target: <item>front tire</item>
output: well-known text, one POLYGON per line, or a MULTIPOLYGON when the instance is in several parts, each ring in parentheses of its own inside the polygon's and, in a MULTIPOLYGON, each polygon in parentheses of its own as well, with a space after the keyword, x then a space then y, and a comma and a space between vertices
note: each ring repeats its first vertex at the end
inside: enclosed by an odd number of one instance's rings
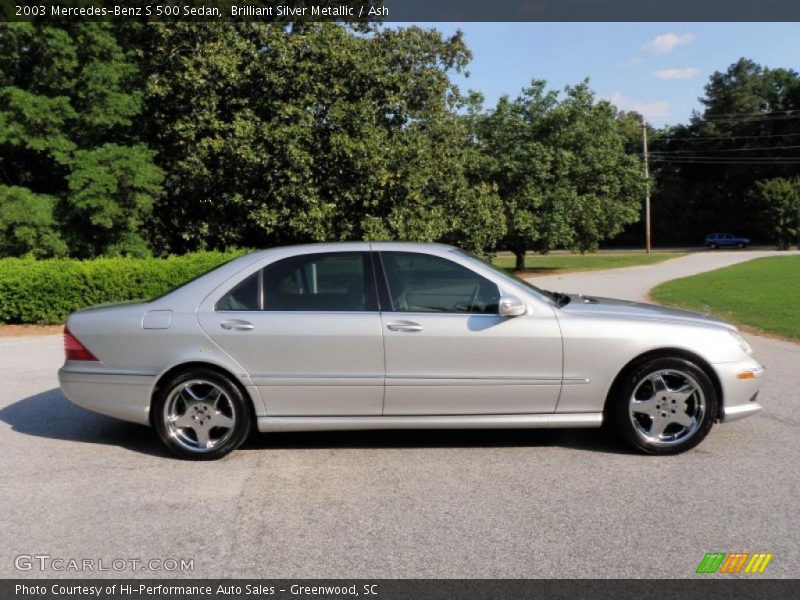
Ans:
POLYGON ((227 377, 211 369, 195 368, 177 374, 160 386, 153 404, 153 423, 163 443, 174 453, 183 458, 197 460, 215 460, 223 457, 239 447, 246 440, 251 428, 251 412, 249 404, 239 388, 227 377))
POLYGON ((632 447, 645 453, 659 455, 669 455, 681 453, 698 445, 709 432, 718 414, 719 400, 713 384, 705 371, 692 361, 676 357, 665 357, 650 360, 632 369, 616 387, 610 400, 611 404, 609 414, 613 427, 621 438, 632 447))

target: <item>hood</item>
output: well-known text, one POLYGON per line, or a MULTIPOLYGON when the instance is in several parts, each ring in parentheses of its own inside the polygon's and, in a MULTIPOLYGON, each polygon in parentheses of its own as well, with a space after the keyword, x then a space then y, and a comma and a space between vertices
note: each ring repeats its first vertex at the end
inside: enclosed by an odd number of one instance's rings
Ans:
POLYGON ((585 314, 589 316, 603 316, 666 322, 675 323, 711 325, 735 330, 734 326, 713 316, 698 313, 680 309, 654 305, 638 302, 616 299, 573 294, 569 294, 570 302, 560 309, 571 314, 585 314))

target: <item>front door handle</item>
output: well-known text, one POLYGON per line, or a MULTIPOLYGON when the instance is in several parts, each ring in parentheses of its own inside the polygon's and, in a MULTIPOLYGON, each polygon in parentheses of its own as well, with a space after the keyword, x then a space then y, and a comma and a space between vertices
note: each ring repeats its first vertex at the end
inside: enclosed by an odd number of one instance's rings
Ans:
POLYGON ((235 319, 220 322, 221 329, 230 330, 250 330, 254 329, 254 325, 251 323, 243 320, 235 319))
POLYGON ((403 321, 399 322, 387 323, 387 328, 392 331, 403 332, 419 332, 423 331, 423 327, 420 324, 408 321, 403 321))

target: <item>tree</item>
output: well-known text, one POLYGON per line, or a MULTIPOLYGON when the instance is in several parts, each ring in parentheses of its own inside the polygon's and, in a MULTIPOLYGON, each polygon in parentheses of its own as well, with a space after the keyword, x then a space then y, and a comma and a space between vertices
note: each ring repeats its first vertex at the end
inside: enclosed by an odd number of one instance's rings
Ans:
POLYGON ((141 145, 129 146, 106 144, 98 148, 76 152, 71 164, 72 170, 68 177, 69 193, 67 197, 67 219, 71 222, 70 233, 71 245, 80 255, 121 255, 144 256, 150 254, 146 238, 142 234, 142 227, 146 219, 150 217, 154 200, 160 191, 164 173, 152 163, 154 152, 141 145))
POLYGON ((523 269, 526 251, 546 252, 555 247, 569 247, 582 251, 596 249, 600 241, 617 233, 627 224, 637 219, 645 182, 643 167, 638 157, 626 152, 623 131, 617 122, 615 109, 608 102, 598 102, 586 82, 567 88, 562 99, 555 91, 547 91, 545 81, 534 81, 514 102, 503 96, 494 110, 477 123, 477 133, 487 157, 487 178, 496 183, 505 205, 507 233, 502 243, 516 255, 516 269, 523 269))
POLYGON ((776 178, 756 183, 756 193, 752 195, 758 209, 761 219, 773 234, 773 239, 780 250, 787 250, 793 242, 800 244, 800 177, 794 179, 776 178))
POLYGON ((749 193, 759 181, 775 178, 791 178, 799 175, 796 147, 800 138, 800 76, 795 70, 767 68, 743 57, 724 70, 713 73, 710 77, 701 100, 705 110, 694 115, 690 123, 661 130, 651 138, 651 165, 656 183, 652 202, 654 235, 663 243, 682 244, 698 244, 706 234, 716 231, 728 231, 767 241, 773 233, 760 219, 750 219, 749 193))
POLYGON ((141 78, 148 90, 146 109, 149 139, 158 151, 158 161, 167 173, 164 196, 156 203, 153 238, 160 249, 181 251, 237 245, 256 246, 294 242, 384 238, 418 240, 452 240, 479 251, 494 247, 503 232, 500 203, 493 186, 474 181, 468 130, 454 112, 460 98, 448 75, 464 67, 470 55, 460 35, 444 38, 439 32, 413 27, 397 29, 329 23, 279 24, 239 23, 217 24, 157 24, 130 33, 131 45, 146 45, 141 78))
POLYGON ((67 247, 56 229, 53 212, 56 202, 55 198, 42 194, 35 194, 26 188, 13 186, 0 186, 0 255, 20 256, 29 255, 36 257, 61 256, 66 255, 67 247))
MULTIPOLYGON (((151 198, 160 193, 152 154, 135 142, 143 95, 137 80, 139 70, 131 52, 124 50, 117 39, 118 28, 110 23, 55 24, 17 23, 0 25, 0 176, 12 193, 3 194, 3 212, 19 215, 21 205, 29 207, 41 235, 25 236, 31 246, 25 252, 46 256, 64 252, 62 239, 66 239, 71 253, 81 256, 132 251, 137 254, 149 251, 139 231, 142 221, 150 215, 139 194, 122 191, 129 185, 142 185, 151 198), (136 210, 126 208, 130 203, 141 204, 136 210)), ((18 244, 4 245, 3 253, 23 252, 18 244)))

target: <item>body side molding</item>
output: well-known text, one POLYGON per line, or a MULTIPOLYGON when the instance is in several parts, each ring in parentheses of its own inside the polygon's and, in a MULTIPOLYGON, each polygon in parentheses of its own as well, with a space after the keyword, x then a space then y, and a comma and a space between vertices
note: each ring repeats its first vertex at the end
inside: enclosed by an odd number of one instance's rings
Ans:
POLYGON ((575 413, 573 414, 527 414, 505 415, 454 415, 432 416, 342 416, 320 417, 259 417, 257 423, 259 431, 264 432, 394 429, 482 428, 594 428, 602 426, 603 413, 575 413))

